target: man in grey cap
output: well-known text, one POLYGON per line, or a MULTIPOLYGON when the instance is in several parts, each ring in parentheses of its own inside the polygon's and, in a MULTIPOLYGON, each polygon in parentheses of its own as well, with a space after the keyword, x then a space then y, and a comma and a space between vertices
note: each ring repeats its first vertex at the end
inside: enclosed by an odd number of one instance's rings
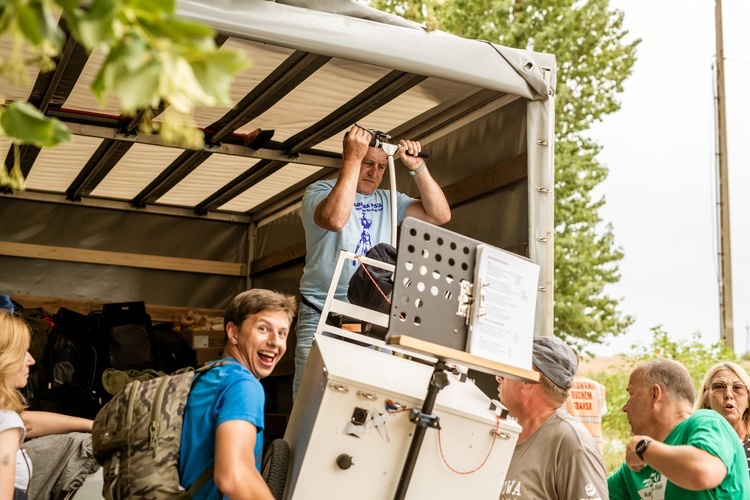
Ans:
POLYGON ((522 427, 500 496, 500 500, 532 499, 591 500, 609 498, 604 464, 594 439, 582 424, 569 415, 562 407, 566 402, 571 384, 577 369, 578 361, 572 349, 555 337, 534 337, 532 358, 533 370, 539 372, 539 383, 528 383, 497 376, 499 399, 508 409, 511 416, 516 418, 522 427))

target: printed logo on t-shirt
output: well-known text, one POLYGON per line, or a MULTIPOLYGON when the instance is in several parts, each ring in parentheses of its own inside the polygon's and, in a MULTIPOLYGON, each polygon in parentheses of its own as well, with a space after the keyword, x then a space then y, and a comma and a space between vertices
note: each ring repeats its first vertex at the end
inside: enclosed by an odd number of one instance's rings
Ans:
MULTIPOLYGON (((355 202, 354 206, 354 210, 360 214, 359 221, 362 228, 360 239, 354 251, 355 254, 360 255, 364 255, 369 251, 372 246, 371 234, 370 232, 373 222, 372 215, 368 219, 367 214, 371 213, 382 212, 383 210, 383 203, 373 203, 355 202)), ((353 267, 357 265, 357 262, 355 259, 352 263, 353 267)))
POLYGON ((500 500, 509 500, 512 498, 517 498, 521 497, 521 482, 514 480, 505 480, 501 492, 500 500))
POLYGON ((596 495, 596 488, 594 484, 590 483, 585 486, 585 493, 587 497, 592 497, 596 495))
MULTIPOLYGON (((515 480, 505 480, 500 495, 499 500, 510 500, 524 498, 522 491, 522 482, 515 480)), ((585 494, 586 495, 577 500, 603 500, 597 491, 596 486, 592 483, 587 483, 584 488, 585 494)))
POLYGON ((643 480, 643 488, 639 489, 638 492, 639 498, 643 500, 664 500, 667 479, 658 472, 654 470, 649 477, 643 480))

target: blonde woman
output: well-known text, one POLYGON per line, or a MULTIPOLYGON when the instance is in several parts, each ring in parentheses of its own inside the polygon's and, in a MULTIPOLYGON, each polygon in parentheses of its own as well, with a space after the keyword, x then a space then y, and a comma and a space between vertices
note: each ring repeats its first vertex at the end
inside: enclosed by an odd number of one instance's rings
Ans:
POLYGON ((748 468, 750 472, 750 438, 748 434, 750 427, 750 397, 747 392, 750 385, 750 377, 744 369, 736 363, 728 362, 722 362, 711 367, 706 374, 701 384, 699 394, 695 405, 695 409, 709 408, 719 412, 733 427, 742 443, 748 458, 748 468))
POLYGON ((20 447, 25 437, 25 427, 20 415, 25 407, 25 401, 18 390, 27 384, 30 365, 34 364, 34 360, 28 351, 30 343, 30 331, 24 320, 0 309, 0 500, 26 499, 31 472, 31 462, 25 452, 20 447))

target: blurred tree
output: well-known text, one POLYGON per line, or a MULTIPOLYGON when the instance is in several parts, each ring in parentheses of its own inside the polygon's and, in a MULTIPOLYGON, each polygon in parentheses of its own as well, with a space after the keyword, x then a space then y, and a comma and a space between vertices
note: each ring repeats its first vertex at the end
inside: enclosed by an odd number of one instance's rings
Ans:
MULTIPOLYGON (((106 57, 92 85, 92 92, 103 103, 111 94, 117 97, 124 113, 132 114, 141 109, 148 110, 165 107, 166 111, 162 114, 160 133, 163 141, 198 148, 203 146, 203 134, 196 128, 193 116, 195 106, 228 103, 231 79, 249 63, 242 53, 217 49, 214 30, 200 24, 178 18, 174 0, 0 0, 0 36, 4 45, 10 47, 10 54, 0 55, 0 74, 12 84, 24 83, 27 78, 27 65, 45 72, 53 70, 67 36, 58 22, 61 18, 71 34, 88 52, 99 51, 106 57)), ((48 147, 71 140, 70 133, 62 123, 43 114, 31 104, 19 101, 12 101, 0 106, 0 134, 17 144, 30 144, 40 147, 48 147)), ((0 165, 0 186, 23 189, 23 177, 17 160, 10 173, 4 164, 0 165)), ((6 96, 0 95, 4 103, 6 96)))
POLYGON ((401 15, 408 19, 467 38, 487 40, 502 45, 554 54, 557 60, 555 210, 556 229, 555 252, 555 334, 582 350, 592 343, 601 343, 606 337, 621 334, 632 322, 632 318, 618 311, 619 300, 606 294, 606 285, 619 281, 618 263, 623 257, 623 251, 615 245, 612 227, 603 223, 597 212, 605 200, 593 196, 593 189, 607 177, 607 169, 595 159, 600 147, 583 134, 595 122, 619 109, 618 93, 622 92, 622 84, 631 73, 639 40, 626 41, 628 33, 623 27, 624 13, 609 8, 609 0, 437 0, 423 1, 373 0, 369 3, 374 7, 401 15))

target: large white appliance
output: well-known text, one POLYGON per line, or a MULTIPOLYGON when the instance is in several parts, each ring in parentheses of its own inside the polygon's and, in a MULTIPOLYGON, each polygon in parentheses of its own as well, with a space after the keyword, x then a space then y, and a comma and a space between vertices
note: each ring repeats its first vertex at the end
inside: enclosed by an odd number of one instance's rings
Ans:
MULTIPOLYGON (((421 409, 433 374, 433 366, 319 334, 315 340, 284 439, 290 446, 291 454, 284 498, 298 500, 340 499, 379 500, 394 498, 405 467, 416 426, 410 419, 410 409, 421 409)), ((446 498, 497 499, 521 428, 516 422, 499 418, 501 411, 471 380, 460 381, 464 376, 448 373, 448 384, 437 393, 432 415, 438 417, 440 431, 431 426, 426 429, 423 441, 413 461, 408 485, 400 490, 408 500, 430 500, 446 498)))

